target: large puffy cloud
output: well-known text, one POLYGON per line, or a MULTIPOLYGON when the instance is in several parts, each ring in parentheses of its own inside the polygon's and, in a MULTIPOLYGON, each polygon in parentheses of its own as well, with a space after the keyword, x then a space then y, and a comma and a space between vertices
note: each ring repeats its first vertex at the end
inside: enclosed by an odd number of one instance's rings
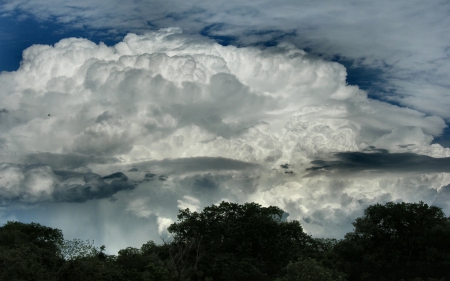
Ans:
POLYGON ((223 200, 238 202, 254 201, 266 205, 277 205, 289 213, 291 219, 299 219, 307 231, 316 235, 341 237, 351 226, 350 222, 370 204, 394 200, 435 202, 449 211, 446 196, 450 178, 447 167, 450 149, 432 143, 433 137, 440 135, 445 125, 442 118, 367 98, 367 93, 345 83, 346 71, 342 65, 313 57, 289 44, 266 48, 222 46, 208 39, 183 34, 180 29, 172 28, 141 35, 130 34, 115 46, 98 45, 84 39, 68 38, 52 46, 35 45, 26 50, 19 70, 0 74, 2 109, 0 113, 0 146, 1 160, 0 199, 12 211, 4 216, 38 220, 41 212, 27 213, 20 208, 62 209, 44 220, 76 236, 80 229, 67 225, 63 215, 71 212, 80 214, 85 225, 97 230, 95 238, 104 243, 125 246, 157 238, 176 217, 178 208, 198 209, 223 200), (140 228, 143 221, 153 226, 149 232, 129 237, 121 226, 140 228))
POLYGON ((377 85, 381 92, 371 91, 372 95, 428 113, 449 119, 449 91, 448 74, 450 70, 448 29, 450 25, 449 5, 448 1, 433 1, 432 3, 420 1, 379 1, 375 2, 327 1, 321 3, 308 1, 286 1, 278 2, 261 0, 244 3, 234 0, 208 2, 202 1, 147 1, 127 2, 116 0, 97 2, 84 0, 57 2, 46 0, 7 0, 0 3, 0 12, 5 16, 25 17, 30 14, 40 21, 53 21, 70 28, 89 28, 94 33, 109 33, 112 39, 125 32, 143 33, 149 29, 156 29, 169 26, 181 26, 190 33, 200 33, 223 42, 243 45, 260 44, 272 44, 282 41, 289 41, 301 48, 308 48, 316 54, 329 58, 336 56, 351 63, 352 67, 375 70, 377 80, 386 82, 382 85, 377 85))

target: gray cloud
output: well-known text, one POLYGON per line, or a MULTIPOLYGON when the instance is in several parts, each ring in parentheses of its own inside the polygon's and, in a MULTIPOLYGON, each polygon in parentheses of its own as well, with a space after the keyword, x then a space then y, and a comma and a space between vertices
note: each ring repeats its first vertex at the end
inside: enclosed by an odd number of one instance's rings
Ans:
MULTIPOLYGON (((149 170, 158 173, 165 173, 169 175, 174 174, 185 174, 194 172, 203 172, 212 171, 216 172, 227 171, 253 171, 257 169, 262 169, 261 165, 222 157, 192 157, 190 158, 183 158, 149 161, 133 164, 140 170, 149 170)), ((146 173, 145 178, 153 178, 154 174, 150 173, 146 173)))
POLYGON ((103 177, 97 174, 90 172, 86 173, 57 170, 53 170, 50 166, 41 164, 27 165, 22 165, 7 163, 0 163, 0 199, 3 204, 20 203, 59 202, 84 202, 88 200, 97 199, 109 198, 118 192, 124 190, 130 190, 134 188, 136 184, 131 181, 121 172, 116 173, 103 177))
POLYGON ((450 172, 450 157, 440 158, 435 158, 425 155, 420 155, 413 153, 390 153, 386 150, 381 149, 376 152, 341 152, 334 154, 336 160, 315 160, 310 163, 315 166, 306 169, 310 176, 320 173, 332 173, 334 172, 347 174, 361 172, 388 173, 446 173, 450 172))
POLYGON ((74 202, 81 203, 88 200, 97 199, 109 198, 118 192, 124 190, 130 190, 134 188, 135 184, 128 181, 128 178, 123 173, 119 172, 103 177, 94 173, 88 173, 83 175, 84 184, 74 184, 68 183, 74 180, 74 177, 67 177, 67 174, 55 172, 55 174, 61 176, 64 183, 60 184, 53 194, 53 199, 58 202, 74 202))
POLYGON ((118 161, 116 158, 108 157, 110 158, 93 155, 87 155, 75 152, 66 154, 45 152, 34 152, 36 153, 31 153, 24 156, 24 162, 30 164, 45 164, 50 166, 54 169, 75 169, 86 166, 91 163, 102 164, 108 164, 117 163, 118 161))

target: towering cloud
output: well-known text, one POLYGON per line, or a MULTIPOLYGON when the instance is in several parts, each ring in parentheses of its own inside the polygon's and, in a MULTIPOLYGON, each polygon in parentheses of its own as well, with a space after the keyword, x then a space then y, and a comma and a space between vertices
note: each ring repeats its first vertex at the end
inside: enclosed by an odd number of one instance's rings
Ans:
MULTIPOLYGON (((119 34, 130 32, 141 34, 148 31, 171 26, 182 26, 188 33, 205 35, 226 44, 231 43, 235 45, 272 44, 282 41, 287 41, 293 43, 300 48, 307 48, 314 53, 330 59, 337 57, 359 72, 369 73, 369 79, 359 79, 363 83, 367 82, 379 91, 374 90, 369 93, 380 99, 410 107, 432 115, 437 115, 449 120, 450 116, 448 109, 450 105, 448 74, 450 70, 449 48, 450 36, 448 30, 450 23, 449 11, 450 5, 449 1, 438 1, 426 2, 418 0, 374 1, 327 0, 319 2, 302 0, 269 1, 265 0, 257 0, 244 2, 235 0, 217 0, 213 2, 172 0, 132 1, 106 0, 102 1, 78 0, 55 1, 45 0, 5 0, 0 3, 0 15, 4 17, 19 18, 33 18, 45 23, 56 23, 63 26, 62 30, 88 30, 87 34, 93 34, 116 40, 119 34)), ((15 31, 2 37, 5 41, 17 39, 15 31)), ((362 74, 357 74, 361 78, 362 74)))
MULTIPOLYGON (((35 45, 24 51, 20 70, 1 73, 0 148, 0 198, 3 206, 44 206, 49 209, 81 209, 80 204, 92 207, 97 204, 103 208, 97 220, 88 220, 88 225, 100 221, 115 231, 100 235, 103 242, 121 239, 125 245, 152 238, 156 239, 174 219, 178 208, 200 209, 204 206, 226 200, 239 202, 254 201, 266 205, 278 205, 290 214, 289 219, 300 219, 306 230, 317 235, 338 237, 351 227, 350 222, 369 204, 391 200, 438 202, 445 208, 450 178, 449 169, 450 149, 430 142, 444 130, 445 122, 440 117, 370 99, 363 90, 346 84, 346 70, 342 65, 313 57, 289 44, 266 48, 223 46, 202 37, 183 34, 179 28, 169 28, 141 35, 129 34, 115 46, 98 45, 85 39, 73 38, 64 39, 53 46, 35 45), (142 224, 142 219, 155 226, 149 233, 127 238, 116 217, 131 218, 126 224, 142 224)), ((62 224, 62 213, 50 215, 54 224, 62 224)))

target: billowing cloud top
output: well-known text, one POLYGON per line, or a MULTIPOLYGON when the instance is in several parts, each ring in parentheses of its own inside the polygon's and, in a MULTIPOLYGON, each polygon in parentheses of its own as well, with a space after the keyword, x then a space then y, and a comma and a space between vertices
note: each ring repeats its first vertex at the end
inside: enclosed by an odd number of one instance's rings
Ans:
POLYGON ((171 221, 178 207, 196 209, 224 200, 241 202, 250 201, 279 206, 291 214, 290 218, 301 220, 309 232, 323 235, 336 228, 344 231, 356 214, 369 204, 389 200, 424 200, 448 208, 447 201, 437 200, 441 188, 450 184, 449 168, 432 169, 418 165, 410 165, 408 161, 447 165, 450 149, 431 143, 446 125, 442 118, 370 99, 364 91, 345 83, 346 69, 341 65, 314 57, 288 43, 266 48, 223 46, 199 36, 184 35, 179 28, 170 28, 141 35, 129 34, 115 46, 98 45, 85 39, 73 38, 64 39, 53 46, 35 45, 25 50, 20 68, 16 72, 1 72, 0 149, 0 197, 3 204, 51 202, 85 202, 90 199, 110 198, 109 208, 119 208, 131 216, 155 219, 161 233, 171 221), (391 162, 398 162, 392 170, 379 168, 391 162), (346 172, 349 166, 356 174, 352 177, 346 172), (363 160, 378 161, 374 167, 363 160))
POLYGON ((53 1, 49 0, 5 0, 0 3, 0 15, 16 18, 32 17, 44 22, 48 21, 60 24, 69 29, 87 29, 96 34, 106 34, 113 38, 130 31, 139 34, 145 33, 149 28, 154 30, 170 26, 182 26, 188 33, 203 34, 222 42, 243 45, 275 43, 281 40, 288 41, 301 48, 307 48, 330 59, 336 56, 348 61, 352 66, 373 69, 382 85, 377 85, 381 92, 373 91, 372 95, 416 109, 426 113, 440 116, 449 120, 450 114, 448 110, 450 103, 448 75, 450 71, 449 47, 450 37, 448 30, 450 26, 449 1, 438 1, 426 2, 418 0, 376 1, 325 0, 320 2, 300 0, 271 1, 257 0, 244 2, 235 0, 218 0, 210 2, 194 0, 188 2, 180 0, 127 1, 113 0, 96 1, 80 0, 53 1))

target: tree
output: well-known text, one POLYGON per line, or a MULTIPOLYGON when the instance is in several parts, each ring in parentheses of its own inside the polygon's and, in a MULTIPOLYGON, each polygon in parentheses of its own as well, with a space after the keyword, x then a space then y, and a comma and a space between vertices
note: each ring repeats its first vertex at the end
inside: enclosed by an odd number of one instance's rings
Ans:
POLYGON ((297 259, 300 253, 311 239, 303 230, 298 221, 287 222, 282 220, 283 210, 277 207, 264 207, 255 203, 246 203, 242 205, 233 203, 223 202, 218 205, 214 205, 204 208, 202 212, 192 212, 188 209, 179 211, 178 222, 171 225, 168 229, 173 236, 172 244, 181 246, 189 250, 185 253, 184 263, 188 264, 193 272, 192 278, 202 280, 207 277, 217 280, 268 280, 279 275, 283 268, 291 261, 297 259), (251 270, 251 276, 247 276, 251 270))
POLYGON ((450 220, 445 215, 440 208, 422 203, 396 203, 390 202, 383 205, 378 204, 368 207, 365 211, 363 217, 357 218, 353 224, 355 228, 353 232, 346 234, 345 238, 336 245, 334 249, 339 261, 341 270, 348 273, 351 280, 409 280, 415 278, 450 278, 450 236, 450 220))
POLYGON ((64 261, 61 256, 60 247, 63 240, 63 236, 61 230, 48 227, 35 223, 28 224, 19 222, 13 222, 9 221, 4 226, 0 227, 0 280, 56 280, 56 273, 58 269, 64 261))
POLYGON ((100 251, 94 245, 94 241, 90 241, 88 240, 84 241, 76 238, 72 240, 64 240, 61 246, 61 254, 63 258, 67 261, 77 259, 97 256, 100 251))
POLYGON ((159 247, 155 245, 151 240, 145 244, 140 249, 128 247, 119 251, 116 263, 122 269, 123 273, 127 280, 140 280, 153 281, 151 280, 159 281, 168 280, 169 273, 158 256, 159 247))
POLYGON ((60 268, 58 272, 58 276, 59 280, 70 281, 118 281, 127 280, 124 276, 122 271, 114 262, 116 257, 106 255, 102 256, 85 257, 82 257, 69 260, 64 263, 60 268))
POLYGON ((66 255, 66 260, 59 270, 58 275, 59 280, 70 281, 115 281, 144 280, 142 279, 137 279, 127 278, 126 270, 123 270, 117 263, 117 257, 113 255, 109 255, 105 253, 106 248, 104 245, 99 248, 94 247, 92 242, 87 241, 85 242, 75 239, 71 241, 67 241, 69 246, 69 255, 66 255))
POLYGON ((200 260, 204 255, 203 248, 201 243, 202 237, 198 235, 194 234, 195 235, 188 240, 184 240, 176 239, 169 243, 163 240, 164 244, 164 248, 166 249, 171 262, 171 267, 175 274, 177 280, 183 280, 189 276, 193 274, 198 275, 197 266, 200 260))
POLYGON ((277 279, 277 281, 342 281, 346 280, 343 274, 334 270, 325 267, 315 260, 310 258, 307 258, 302 260, 295 263, 290 263, 286 268, 286 275, 282 278, 277 279))

